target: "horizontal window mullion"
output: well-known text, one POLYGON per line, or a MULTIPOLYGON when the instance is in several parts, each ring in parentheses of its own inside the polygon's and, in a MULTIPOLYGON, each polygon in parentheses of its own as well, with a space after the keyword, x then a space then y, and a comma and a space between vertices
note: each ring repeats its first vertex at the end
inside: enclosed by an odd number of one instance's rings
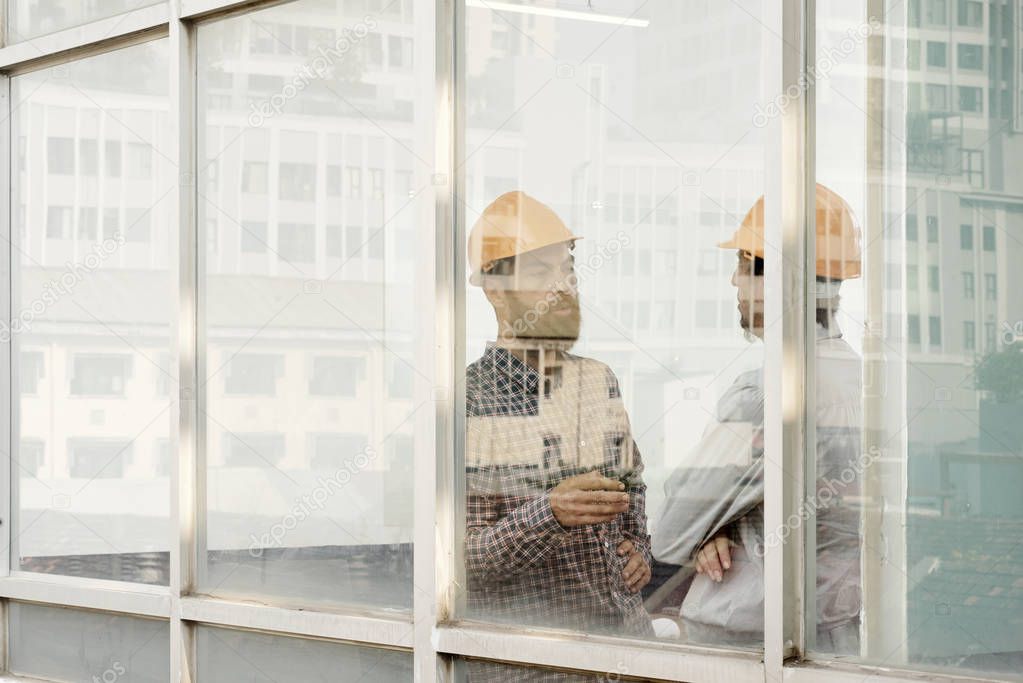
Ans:
POLYGON ((704 682, 747 680, 763 680, 764 669, 760 653, 718 651, 708 648, 697 648, 674 645, 646 645, 622 639, 567 635, 560 633, 545 636, 536 632, 477 625, 439 626, 436 639, 438 651, 445 654, 548 667, 572 669, 609 673, 619 676, 699 683, 704 682))
POLYGON ((169 11, 166 3, 141 8, 49 34, 20 41, 0 48, 0 70, 17 70, 31 67, 36 63, 43 65, 49 63, 49 58, 74 50, 78 51, 116 41, 137 34, 166 28, 169 18, 169 11))
POLYGON ((58 606, 66 606, 150 617, 169 618, 171 611, 170 594, 166 587, 162 587, 102 580, 40 574, 27 575, 21 572, 14 572, 11 576, 0 578, 0 597, 18 601, 32 602, 58 606))
POLYGON ((184 597, 180 603, 180 615, 182 619, 194 622, 299 636, 306 636, 368 645, 411 649, 413 645, 413 624, 407 615, 369 612, 354 614, 333 613, 284 608, 200 597, 184 597))

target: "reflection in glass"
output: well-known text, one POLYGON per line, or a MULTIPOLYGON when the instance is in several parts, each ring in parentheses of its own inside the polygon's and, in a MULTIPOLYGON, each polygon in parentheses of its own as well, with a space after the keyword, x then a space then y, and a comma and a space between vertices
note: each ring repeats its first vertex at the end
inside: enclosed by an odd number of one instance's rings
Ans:
POLYGON ((202 683, 246 683, 250 681, 326 681, 341 683, 396 683, 413 680, 412 655, 408 653, 368 647, 204 626, 199 626, 196 639, 197 680, 202 683))
POLYGON ((159 584, 168 583, 169 470, 166 452, 171 438, 177 374, 171 331, 176 305, 176 228, 167 223, 177 181, 169 147, 166 41, 158 40, 12 78, 12 139, 19 141, 13 176, 16 211, 12 212, 15 295, 11 327, 18 359, 14 395, 18 417, 13 476, 19 492, 13 566, 23 570, 159 584))
POLYGON ((393 36, 411 40, 413 25, 409 3, 390 3, 382 13, 365 15, 351 3, 304 0, 198 26, 199 132, 198 208, 204 264, 201 281, 204 333, 202 380, 206 491, 205 548, 200 559, 200 590, 223 595, 271 597, 290 604, 360 604, 408 609, 412 599, 412 435, 415 409, 411 391, 393 391, 397 368, 410 386, 417 374, 411 360, 415 261, 400 245, 413 241, 412 173, 420 163, 412 146, 414 86, 410 70, 370 63, 369 38, 393 36), (342 181, 342 166, 351 177, 377 178, 365 187, 342 181))
POLYGON ((159 4, 166 0, 105 0, 101 2, 82 0, 7 0, 7 28, 6 43, 11 44, 116 15, 146 6, 159 4))
MULTIPOLYGON (((471 229, 468 239, 466 429, 467 527, 465 533, 467 610, 476 618, 642 638, 687 639, 679 612, 695 571, 695 551, 658 558, 650 533, 670 544, 693 530, 665 511, 673 471, 696 467, 726 468, 755 454, 754 430, 739 433, 719 462, 699 464, 694 452, 736 377, 759 367, 760 345, 745 340, 736 312, 735 251, 716 247, 739 227, 744 212, 764 191, 764 127, 754 115, 764 71, 759 3, 635 1, 599 8, 560 2, 557 16, 523 5, 520 12, 469 2, 467 12, 465 188, 457 197, 471 229)), ((743 594, 762 601, 762 578, 744 574, 743 594)), ((709 638, 712 644, 735 644, 726 638, 709 638)), ((492 680, 481 670, 472 679, 492 680)))
POLYGON ((165 683, 169 677, 169 641, 168 622, 65 608, 59 608, 13 602, 8 604, 9 634, 9 672, 40 679, 60 681, 124 681, 130 683, 165 683))
MULTIPOLYGON (((817 178, 842 192, 864 224, 864 277, 845 286, 839 317, 853 347, 862 350, 863 460, 851 473, 863 487, 858 498, 845 493, 817 509, 820 515, 860 510, 863 522, 857 535, 862 557, 862 622, 856 647, 820 638, 810 648, 826 654, 843 653, 884 665, 981 671, 1000 678, 1018 677, 1023 668, 1023 488, 1023 301, 1019 266, 1023 239, 1023 181, 1018 172, 1023 155, 1019 137, 1021 80, 1019 61, 1001 53, 1022 36, 1014 3, 970 0, 953 3, 926 3, 922 26, 913 4, 884 2, 886 26, 869 17, 867 2, 818 5, 817 49, 837 59, 834 70, 817 83, 817 178), (911 51, 924 46, 924 63, 904 71, 904 37, 911 51), (842 50, 851 36, 862 36, 853 50, 842 50)), ((833 558, 828 541, 818 532, 815 569, 819 578, 833 558)), ((827 397, 817 393, 817 414, 827 409, 827 397)), ((826 370, 818 359, 818 377, 826 370)))

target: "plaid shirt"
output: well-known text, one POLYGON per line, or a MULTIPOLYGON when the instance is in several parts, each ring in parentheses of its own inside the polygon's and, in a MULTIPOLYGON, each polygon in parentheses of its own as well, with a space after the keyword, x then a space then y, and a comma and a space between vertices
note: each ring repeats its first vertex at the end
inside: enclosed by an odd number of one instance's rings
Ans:
MULTIPOLYGON (((558 351, 526 351, 538 356, 538 371, 505 349, 489 344, 484 356, 468 367, 466 377, 467 434, 465 446, 467 499, 466 564, 469 610, 473 616, 513 623, 565 628, 591 633, 650 637, 654 634, 640 595, 629 593, 621 572, 629 557, 618 557, 617 546, 628 538, 650 563, 641 456, 635 446, 616 377, 605 364, 558 351), (631 508, 609 523, 563 528, 554 516, 548 492, 565 478, 594 469, 626 482, 631 508)), ((566 680, 563 674, 540 674, 524 671, 522 680, 566 680)))

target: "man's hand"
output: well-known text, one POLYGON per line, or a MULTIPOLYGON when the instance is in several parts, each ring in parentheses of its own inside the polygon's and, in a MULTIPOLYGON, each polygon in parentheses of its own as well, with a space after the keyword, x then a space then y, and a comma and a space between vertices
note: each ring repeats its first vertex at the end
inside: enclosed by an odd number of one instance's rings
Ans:
POLYGON ((618 515, 629 510, 629 495, 624 492, 625 485, 617 480, 601 476, 596 470, 585 474, 568 477, 549 493, 550 504, 557 521, 564 527, 571 527, 604 523, 612 520, 618 515))
POLYGON ((732 544, 727 535, 718 535, 702 547, 696 555, 697 566, 696 571, 700 574, 706 574, 714 581, 721 582, 725 571, 731 568, 731 561, 730 548, 732 544))
POLYGON ((627 589, 632 593, 638 593, 651 579, 651 569, 643 556, 635 547, 631 540, 626 539, 619 544, 617 551, 619 556, 630 556, 623 570, 623 577, 627 589))

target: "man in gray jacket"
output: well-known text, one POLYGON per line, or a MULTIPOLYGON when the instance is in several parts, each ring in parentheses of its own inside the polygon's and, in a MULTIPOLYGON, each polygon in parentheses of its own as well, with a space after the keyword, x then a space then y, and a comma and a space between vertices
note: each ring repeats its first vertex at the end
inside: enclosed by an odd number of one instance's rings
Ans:
MULTIPOLYGON (((741 374, 719 400, 715 417, 694 450, 666 481, 666 501, 653 531, 653 553, 659 561, 684 566, 678 578, 695 570, 696 575, 682 605, 680 616, 690 642, 759 647, 763 637, 763 558, 766 545, 778 543, 796 530, 763 530, 763 446, 764 388, 762 368, 741 374)), ((835 320, 841 282, 860 275, 859 231, 847 204, 830 189, 818 184, 816 194, 817 231, 816 402, 817 498, 813 506, 817 535, 817 648, 838 654, 857 651, 861 597, 859 567, 859 483, 861 471, 860 358, 843 338, 835 320)), ((730 240, 718 246, 737 250, 738 261, 731 283, 736 287, 741 324, 750 340, 764 337, 764 235, 762 196, 730 240)))

